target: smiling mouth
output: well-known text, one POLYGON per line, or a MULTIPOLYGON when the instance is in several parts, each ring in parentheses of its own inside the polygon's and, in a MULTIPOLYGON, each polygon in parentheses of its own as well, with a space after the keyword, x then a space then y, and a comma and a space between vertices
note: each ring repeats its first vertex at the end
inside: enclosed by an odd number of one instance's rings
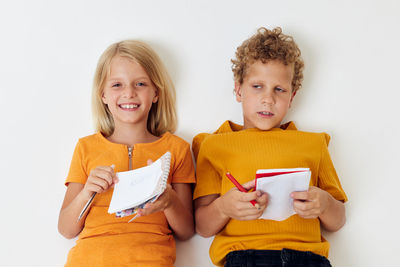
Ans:
POLYGON ((139 107, 139 105, 137 104, 120 104, 119 107, 123 109, 134 109, 139 107))

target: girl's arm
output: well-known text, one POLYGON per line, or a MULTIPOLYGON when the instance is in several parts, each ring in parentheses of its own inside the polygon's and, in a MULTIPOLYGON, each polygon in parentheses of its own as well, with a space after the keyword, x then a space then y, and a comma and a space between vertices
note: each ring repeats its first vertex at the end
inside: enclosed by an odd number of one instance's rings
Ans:
POLYGON ((78 221, 79 215, 83 208, 94 192, 99 193, 106 191, 114 184, 118 181, 116 176, 112 167, 106 166, 99 166, 91 171, 85 184, 73 183, 69 183, 59 215, 58 228, 59 232, 65 237, 69 239, 76 237, 82 230, 87 213, 87 210, 82 218, 78 221))
POLYGON ((155 212, 163 211, 167 219, 167 220, 175 235, 180 240, 186 240, 193 236, 194 232, 194 227, 192 205, 192 199, 191 184, 183 183, 175 183, 171 185, 168 184, 166 189, 156 202, 145 204, 144 209, 139 209, 137 213, 141 216, 148 215, 155 212))
POLYGON ((191 184, 177 183, 172 184, 173 191, 177 193, 173 194, 175 199, 174 204, 170 205, 170 207, 164 210, 166 216, 169 224, 173 230, 178 239, 182 240, 186 240, 194 235, 194 229, 193 208, 192 195, 191 184))
POLYGON ((83 227, 87 212, 79 221, 76 221, 81 211, 87 202, 90 198, 90 195, 85 194, 82 190, 84 186, 83 184, 75 183, 69 183, 62 206, 59 216, 58 227, 59 232, 65 237, 69 239, 76 237, 80 233, 83 227))
MULTIPOLYGON (((246 193, 240 192, 237 188, 233 188, 222 196, 214 194, 201 197, 195 200, 195 210, 196 232, 205 237, 209 237, 214 235, 221 231, 231 218, 239 220, 253 220, 260 217, 267 206, 268 198, 267 194, 257 191, 246 193), (258 208, 254 206, 249 202, 252 200, 256 200, 258 204, 258 208)), ((243 187, 248 190, 254 187, 254 180, 243 185, 243 187)))

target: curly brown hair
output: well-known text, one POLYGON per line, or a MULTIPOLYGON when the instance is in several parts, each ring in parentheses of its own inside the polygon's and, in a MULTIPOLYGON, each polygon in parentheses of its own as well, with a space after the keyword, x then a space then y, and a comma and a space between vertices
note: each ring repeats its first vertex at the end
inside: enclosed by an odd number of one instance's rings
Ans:
POLYGON ((235 54, 236 58, 231 60, 232 64, 232 70, 234 74, 234 80, 242 84, 248 67, 256 61, 260 60, 264 63, 271 60, 280 60, 284 65, 293 64, 294 66, 294 74, 292 82, 292 90, 295 92, 300 89, 303 78, 304 63, 301 57, 301 52, 291 36, 283 34, 280 27, 274 28, 272 31, 262 27, 257 30, 257 33, 250 38, 244 41, 241 46, 238 47, 235 54))

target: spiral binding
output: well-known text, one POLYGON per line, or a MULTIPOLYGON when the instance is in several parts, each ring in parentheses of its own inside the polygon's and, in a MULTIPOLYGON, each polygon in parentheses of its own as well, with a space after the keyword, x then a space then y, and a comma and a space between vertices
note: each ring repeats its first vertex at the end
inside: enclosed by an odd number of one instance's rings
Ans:
POLYGON ((166 188, 170 170, 171 154, 169 151, 165 153, 161 158, 162 175, 157 187, 155 191, 157 196, 157 197, 163 193, 166 188))

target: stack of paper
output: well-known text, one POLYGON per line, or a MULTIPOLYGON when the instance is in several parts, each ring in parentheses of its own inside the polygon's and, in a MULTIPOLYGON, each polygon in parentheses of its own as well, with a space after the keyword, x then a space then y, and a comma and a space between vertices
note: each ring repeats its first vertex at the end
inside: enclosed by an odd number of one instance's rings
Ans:
POLYGON ((256 175, 256 189, 268 193, 269 198, 267 207, 260 219, 267 219, 281 221, 286 219, 295 214, 293 207, 293 200, 290 196, 291 193, 295 191, 308 191, 311 175, 311 171, 307 168, 291 168, 289 169, 267 169, 257 170, 256 175))

